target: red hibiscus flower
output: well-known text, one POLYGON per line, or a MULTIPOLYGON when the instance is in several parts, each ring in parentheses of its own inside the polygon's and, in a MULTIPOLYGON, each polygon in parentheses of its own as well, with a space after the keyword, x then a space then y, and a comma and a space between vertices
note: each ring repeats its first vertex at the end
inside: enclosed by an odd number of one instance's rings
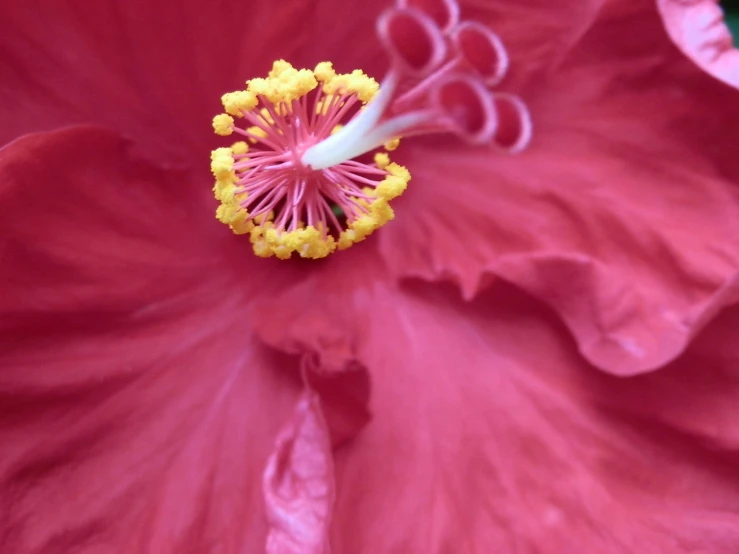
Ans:
MULTIPOLYGON (((215 220, 207 155, 220 144, 209 126, 222 94, 267 73, 276 59, 311 68, 328 59, 343 72, 357 68, 380 78, 389 64, 374 29, 385 5, 347 1, 87 3, 46 4, 17 0, 0 8, 0 182, 0 551, 16 553, 395 553, 426 554, 490 552, 735 553, 739 542, 739 481, 735 416, 739 389, 737 366, 739 232, 738 163, 729 146, 737 143, 739 102, 730 71, 705 72, 677 38, 670 4, 640 0, 543 2, 460 1, 460 18, 496 32, 510 59, 509 71, 497 90, 526 100, 536 132, 527 150, 514 156, 444 135, 406 139, 392 156, 413 175, 406 193, 393 201, 396 218, 359 244, 322 260, 257 258, 247 237, 237 236, 215 220)), ((446 2, 408 2, 442 28, 446 2)))

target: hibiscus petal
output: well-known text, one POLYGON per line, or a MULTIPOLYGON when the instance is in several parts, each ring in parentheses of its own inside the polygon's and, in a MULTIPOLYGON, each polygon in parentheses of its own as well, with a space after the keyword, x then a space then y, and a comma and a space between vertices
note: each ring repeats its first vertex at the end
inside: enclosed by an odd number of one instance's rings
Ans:
POLYGON ((726 124, 727 117, 739 116, 739 100, 731 89, 696 70, 669 43, 653 6, 615 2, 566 54, 555 73, 539 83, 539 91, 527 98, 534 123, 534 140, 527 151, 517 156, 502 156, 485 149, 471 150, 441 141, 406 145, 395 156, 412 171, 414 184, 396 204, 397 219, 380 235, 383 253, 397 275, 453 280, 470 298, 496 274, 513 281, 553 306, 576 336, 581 350, 593 364, 613 373, 628 374, 654 369, 674 358, 714 312, 732 298, 722 293, 739 274, 739 198, 735 185, 739 168, 730 145, 739 142, 738 128, 726 124), (632 36, 645 37, 635 48, 632 36))
POLYGON ((40 7, 35 3, 22 0, 10 0, 0 5, 0 83, 0 121, 0 145, 24 133, 82 122, 105 124, 131 137, 160 162, 204 164, 202 154, 212 149, 213 140, 211 119, 220 109, 221 94, 242 87, 246 79, 263 76, 275 59, 285 58, 299 66, 311 67, 327 58, 341 70, 364 69, 375 73, 382 62, 374 36, 374 20, 380 9, 373 4, 327 0, 307 3, 303 0, 283 0, 278 9, 272 1, 202 0, 183 0, 174 9, 167 3, 138 0, 122 3, 95 3, 77 0, 40 7))
MULTIPOLYGON (((250 327, 243 316, 249 298, 233 278, 244 268, 228 263, 216 238, 230 237, 207 215, 200 216, 201 202, 182 193, 180 175, 162 171, 139 160, 116 134, 93 128, 80 128, 27 137, 0 149, 0 246, 3 268, 0 272, 0 417, 0 539, 4 551, 98 554, 125 552, 189 553, 262 551, 269 530, 263 508, 261 476, 281 426, 289 419, 302 388, 295 358, 277 355, 250 340, 250 327)), ((250 272, 257 283, 260 273, 250 272)))
POLYGON ((657 0, 658 7, 668 33, 677 46, 698 65, 712 75, 732 86, 739 87, 739 50, 734 47, 732 35, 724 21, 723 12, 717 0, 701 0, 688 2, 677 0, 657 0))
MULTIPOLYGON (((323 293, 323 287, 317 292, 298 286, 297 290, 302 291, 292 307, 276 309, 271 295, 265 295, 253 306, 252 313, 256 315, 255 331, 262 341, 279 351, 302 357, 302 378, 307 387, 319 395, 325 421, 330 434, 332 446, 337 448, 358 434, 370 419, 369 403, 371 386, 366 367, 357 359, 356 351, 357 345, 346 332, 347 328, 362 324, 353 313, 331 302, 331 295, 334 291, 323 293), (301 315, 294 312, 304 307, 305 311, 301 315), (317 305, 316 298, 323 299, 317 305), (344 325, 336 325, 339 320, 344 325)), ((342 283, 346 274, 355 272, 358 259, 367 260, 368 253, 359 248, 338 260, 332 261, 332 265, 321 268, 314 274, 321 275, 328 269, 327 286, 342 289, 335 276, 342 275, 342 283)), ((315 285, 315 281, 303 279, 309 287, 315 285)))
MULTIPOLYGON (((269 528, 266 546, 268 554, 329 554, 328 535, 334 499, 333 451, 355 437, 371 418, 368 408, 370 385, 367 370, 353 358, 351 347, 342 338, 346 333, 325 333, 326 325, 307 326, 298 340, 281 313, 266 316, 257 330, 262 339, 276 348, 291 354, 302 354, 302 377, 306 390, 296 405, 293 415, 278 437, 276 449, 270 458, 264 476, 264 490, 269 528), (320 338, 319 343, 312 342, 312 338, 320 338)), ((270 301, 264 300, 256 305, 256 313, 271 312, 270 301)), ((305 323, 296 317, 298 325, 305 323)))
POLYGON ((13 317, 43 326, 49 323, 49 314, 77 316, 88 310, 90 316, 108 311, 130 312, 135 302, 143 309, 148 303, 176 300, 196 286, 204 274, 224 259, 213 243, 225 235, 213 219, 212 212, 203 208, 209 204, 207 186, 198 193, 183 185, 184 175, 164 172, 137 160, 129 144, 110 131, 89 127, 81 127, 25 137, 0 150, 0 229, 3 235, 2 252, 4 263, 0 293, 1 325, 18 323, 13 317))
POLYGON ((297 342, 315 334, 300 322, 317 322, 325 312, 325 330, 333 324, 348 331, 361 330, 354 338, 359 356, 373 376, 373 420, 359 436, 336 454, 336 507, 331 530, 334 551, 356 553, 401 552, 435 554, 486 552, 624 552, 733 554, 739 539, 739 481, 735 470, 737 434, 730 415, 739 397, 736 345, 725 338, 739 331, 738 317, 718 322, 704 333, 705 341, 668 371, 626 380, 595 371, 578 357, 566 333, 546 308, 500 282, 471 303, 462 302, 453 290, 415 283, 411 292, 362 278, 376 270, 345 268, 337 288, 321 275, 273 300, 273 309, 292 324, 289 333, 297 342), (366 314, 361 324, 347 328, 338 308, 366 314), (307 294, 322 294, 322 309, 310 309, 303 300, 307 294), (690 398, 688 389, 699 384, 703 392, 690 398), (722 350, 710 350, 717 340, 722 350), (659 398, 656 404, 639 401, 659 398))

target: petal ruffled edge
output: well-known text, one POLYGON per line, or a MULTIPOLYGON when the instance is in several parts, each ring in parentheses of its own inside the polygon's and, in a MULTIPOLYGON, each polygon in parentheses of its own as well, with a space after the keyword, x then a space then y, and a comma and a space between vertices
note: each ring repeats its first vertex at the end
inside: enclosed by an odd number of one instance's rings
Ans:
POLYGON ((372 374, 374 419, 358 438, 335 455, 336 501, 331 528, 331 544, 336 552, 467 552, 477 548, 492 552, 549 547, 554 552, 579 552, 584 544, 597 553, 612 548, 632 551, 647 543, 653 552, 686 551, 708 544, 712 552, 730 553, 736 540, 735 515, 725 507, 735 500, 735 478, 722 474, 720 465, 731 458, 736 435, 729 421, 735 380, 726 351, 718 361, 686 357, 682 366, 632 379, 621 379, 595 371, 578 357, 563 327, 542 304, 498 281, 471 304, 463 301, 454 287, 419 283, 400 289, 371 268, 360 278, 347 267, 333 268, 267 301, 279 319, 283 344, 336 344, 339 335, 372 374), (721 404, 715 402, 709 362, 717 364, 715 379, 723 384, 721 404), (610 521, 607 531, 589 525, 589 521, 610 521), (709 447, 703 442, 706 435, 716 438, 709 447), (726 449, 716 456, 715 445, 726 449), (321 305, 309 301, 320 295, 321 305))

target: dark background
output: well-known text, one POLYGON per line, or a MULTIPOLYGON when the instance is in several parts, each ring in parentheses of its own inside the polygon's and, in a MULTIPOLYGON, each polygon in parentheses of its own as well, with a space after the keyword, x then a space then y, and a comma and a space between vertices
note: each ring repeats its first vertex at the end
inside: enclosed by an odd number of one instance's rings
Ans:
POLYGON ((734 36, 734 41, 737 45, 737 37, 739 37, 739 0, 722 0, 721 4, 727 15, 727 21, 731 29, 734 36))

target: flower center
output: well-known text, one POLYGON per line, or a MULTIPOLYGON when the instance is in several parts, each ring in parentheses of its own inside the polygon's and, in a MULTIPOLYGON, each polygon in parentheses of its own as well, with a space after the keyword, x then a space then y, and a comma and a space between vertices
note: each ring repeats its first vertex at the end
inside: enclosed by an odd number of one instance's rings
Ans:
POLYGON ((509 151, 521 151, 530 140, 531 126, 525 105, 517 97, 488 90, 504 77, 509 62, 501 41, 487 27, 475 22, 457 22, 459 10, 454 0, 398 0, 398 5, 384 13, 378 21, 378 34, 393 63, 381 86, 360 70, 338 75, 330 62, 320 62, 314 70, 294 68, 283 60, 276 61, 267 78, 248 80, 246 89, 222 95, 225 112, 213 118, 215 133, 224 136, 236 134, 244 138, 230 147, 213 150, 211 168, 216 178, 214 194, 221 203, 215 216, 238 234, 249 234, 257 256, 321 258, 360 241, 395 217, 389 202, 404 192, 411 177, 407 169, 390 161, 388 152, 396 148, 401 137, 440 132, 456 134, 473 145, 492 144, 509 151), (245 121, 238 126, 234 117, 245 121))

